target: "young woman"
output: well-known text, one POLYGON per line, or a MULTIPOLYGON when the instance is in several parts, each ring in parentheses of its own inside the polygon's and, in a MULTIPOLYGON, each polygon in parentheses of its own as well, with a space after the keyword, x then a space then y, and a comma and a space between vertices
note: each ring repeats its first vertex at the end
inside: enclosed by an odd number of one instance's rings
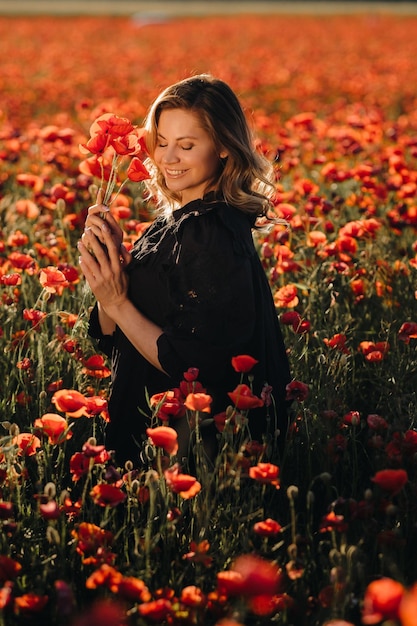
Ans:
MULTIPOLYGON (((211 416, 223 411, 232 403, 228 395, 241 380, 230 364, 233 356, 250 355, 258 361, 252 371, 254 393, 260 395, 264 387, 272 387, 273 403, 248 413, 251 437, 258 440, 285 435, 287 422, 285 388, 290 379, 289 368, 271 292, 252 239, 252 230, 258 217, 266 215, 273 187, 270 164, 255 150, 245 115, 235 94, 224 82, 208 75, 199 75, 181 81, 164 90, 151 107, 145 122, 152 195, 160 198, 161 212, 128 253, 122 245, 123 234, 115 219, 100 202, 90 208, 85 231, 79 246, 81 268, 97 300, 90 322, 90 334, 98 339, 101 349, 112 357, 112 388, 109 403, 110 422, 106 432, 106 448, 114 450, 119 464, 131 459, 137 465, 151 412, 147 399, 154 394, 176 388, 189 368, 198 368, 198 380, 212 397, 211 416)), ((201 432, 208 454, 213 456, 216 446, 216 430, 212 420, 206 420, 201 432)), ((187 455, 189 432, 185 417, 170 423, 179 433, 180 455, 187 455)))

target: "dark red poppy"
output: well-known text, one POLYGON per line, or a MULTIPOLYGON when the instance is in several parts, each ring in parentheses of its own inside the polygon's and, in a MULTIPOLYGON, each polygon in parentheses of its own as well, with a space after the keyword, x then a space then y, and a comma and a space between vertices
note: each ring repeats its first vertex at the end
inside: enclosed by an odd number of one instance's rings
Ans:
POLYGON ((246 373, 250 372, 253 368, 259 361, 251 356, 247 355, 240 355, 232 358, 231 362, 233 367, 236 372, 241 373, 246 373))
POLYGON ((249 386, 245 384, 239 384, 234 390, 233 392, 228 392, 228 395, 231 399, 236 407, 241 410, 249 410, 255 408, 262 407, 264 404, 263 400, 255 395, 253 393, 249 386))
POLYGON ((370 479, 382 489, 382 490, 387 492, 391 495, 395 495, 399 493, 408 481, 408 475, 406 471, 402 469, 386 469, 378 472, 370 479))

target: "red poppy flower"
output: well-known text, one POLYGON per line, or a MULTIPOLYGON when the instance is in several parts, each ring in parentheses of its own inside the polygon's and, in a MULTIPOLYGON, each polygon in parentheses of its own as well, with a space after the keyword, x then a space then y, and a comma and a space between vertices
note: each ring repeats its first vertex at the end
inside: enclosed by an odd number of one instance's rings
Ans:
POLYGON ((276 521, 270 518, 266 518, 268 519, 255 523, 253 529, 255 533, 259 535, 264 537, 268 537, 275 536, 281 532, 282 528, 280 524, 276 521))
POLYGON ((360 413, 357 411, 350 411, 344 415, 343 418, 343 423, 349 425, 356 426, 360 424, 360 413))
POLYGON ((200 392, 195 393, 189 393, 186 398, 184 404, 189 410, 210 413, 211 409, 210 406, 212 402, 212 398, 210 395, 200 392))
POLYGON ((249 468, 249 477, 263 484, 270 484, 274 486, 278 489, 280 488, 279 477, 280 471, 279 467, 271 463, 265 463, 261 462, 256 465, 249 468))
POLYGON ((190 607, 203 607, 206 602, 206 597, 200 588, 194 585, 190 585, 182 589, 180 597, 180 602, 184 605, 190 607))
POLYGON ((4 520, 13 517, 14 507, 13 503, 11 502, 0 501, 0 519, 4 520))
POLYGON ((370 479, 376 484, 383 490, 387 492, 391 495, 395 495, 398 494, 408 481, 408 475, 406 471, 402 469, 386 469, 378 472, 370 479))
POLYGON ((21 564, 9 557, 5 555, 0 555, 0 584, 3 585, 6 581, 15 579, 19 574, 22 568, 21 564))
POLYGON ((6 581, 5 585, 0 589, 0 610, 3 611, 7 608, 11 607, 13 600, 13 593, 14 583, 10 581, 6 581))
POLYGON ((113 542, 113 534, 109 531, 107 531, 93 524, 85 522, 82 522, 76 529, 72 530, 72 535, 76 541, 76 552, 84 556, 94 554, 101 548, 106 548, 113 542))
POLYGON ((169 488, 175 493, 179 493, 183 499, 189 499, 197 494, 201 489, 201 485, 196 478, 190 475, 180 473, 178 464, 176 464, 164 472, 164 477, 169 488))
POLYGON ((167 421, 171 418, 177 418, 182 417, 185 413, 185 407, 181 399, 179 390, 172 390, 160 393, 159 393, 152 396, 150 400, 150 406, 156 410, 156 416, 163 421, 167 421))
POLYGON ((49 293, 61 295, 63 291, 63 289, 69 285, 64 273, 56 268, 57 267, 49 266, 43 269, 42 269, 39 276, 39 280, 43 288, 49 293))
POLYGON ((193 382, 197 380, 199 373, 199 372, 198 368, 190 368, 185 372, 184 371, 183 376, 186 382, 193 382))
POLYGON ((282 579, 282 575, 279 568, 274 564, 259 557, 251 555, 243 555, 237 558, 227 576, 225 576, 226 572, 220 572, 217 579, 219 591, 228 595, 257 596, 272 596, 277 593, 282 579))
POLYGON ((32 323, 32 327, 36 327, 37 326, 45 319, 47 315, 46 313, 39 310, 33 309, 26 309, 26 307, 23 311, 23 319, 31 322, 32 323))
POLYGON ((349 354, 350 352, 346 345, 347 338, 345 334, 341 333, 337 333, 329 339, 324 337, 323 341, 329 348, 337 349, 346 354, 349 354))
POLYGON ((55 500, 52 499, 46 502, 41 502, 39 505, 39 512, 43 519, 50 520, 54 520, 59 519, 61 512, 60 508, 58 504, 55 500))
POLYGON ((35 420, 34 427, 40 430, 48 436, 50 444, 54 445, 63 443, 66 440, 72 438, 72 432, 68 428, 68 424, 65 418, 55 413, 48 413, 35 420))
POLYGON ((55 392, 51 400, 58 410, 63 412, 72 417, 77 418, 85 415, 86 399, 81 393, 75 390, 62 389, 55 392))
POLYGON ((299 299, 297 295, 297 288, 294 284, 289 284, 282 287, 275 292, 274 297, 274 302, 276 307, 281 308, 293 308, 297 306, 299 302, 299 299))
POLYGON ((173 428, 164 426, 160 426, 155 428, 148 428, 146 432, 148 437, 149 437, 154 445, 158 447, 161 447, 170 455, 176 454, 178 450, 178 437, 177 433, 173 428))
POLYGON ((12 439, 12 443, 18 447, 18 454, 24 456, 34 456, 39 448, 41 448, 41 442, 38 437, 37 437, 31 433, 21 433, 12 439))
POLYGON ((248 355, 238 355, 240 356, 233 357, 231 361, 232 365, 236 372, 241 373, 246 373, 250 372, 253 368, 259 361, 248 355))
POLYGON ((161 598, 156 600, 141 604, 137 605, 137 610, 140 615, 151 620, 152 621, 161 623, 163 621, 171 614, 172 610, 172 606, 170 601, 163 598, 161 598))
POLYGON ((91 463, 90 458, 83 454, 78 452, 71 456, 70 463, 70 472, 72 476, 72 481, 76 482, 83 476, 87 474, 90 468, 91 463))
POLYGON ((122 626, 127 624, 126 615, 126 609, 117 602, 110 600, 98 600, 92 604, 89 608, 83 610, 82 615, 80 615, 72 622, 72 626, 122 626))
POLYGON ((301 402, 305 400, 308 396, 309 390, 308 385, 300 381, 292 380, 286 387, 286 400, 290 401, 295 400, 301 402))
POLYGON ((376 414, 369 414, 366 419, 368 427, 372 430, 376 432, 385 432, 388 428, 388 422, 382 417, 376 414))
POLYGON ((111 371, 105 364, 105 358, 101 355, 93 355, 87 359, 83 359, 83 373, 89 376, 100 379, 105 378, 111 376, 111 371))
POLYGON ((416 622, 417 608, 417 584, 415 583, 409 590, 404 593, 401 599, 399 610, 399 619, 402 626, 415 626, 416 622))
POLYGON ((126 494, 119 489, 118 487, 104 483, 100 483, 102 484, 95 485, 91 491, 90 490, 90 495, 93 499, 94 503, 102 507, 115 507, 126 500, 126 494))
POLYGON ((131 181, 136 182, 140 182, 150 178, 150 175, 143 163, 138 157, 134 157, 131 161, 128 167, 127 172, 127 176, 131 181))
POLYGON ((210 543, 206 540, 197 543, 193 541, 190 544, 190 552, 186 554, 181 557, 185 560, 190 561, 194 563, 202 563, 205 567, 209 567, 213 563, 213 558, 208 555, 208 551, 210 550, 210 543))
POLYGON ((148 588, 142 579, 134 577, 123 577, 117 584, 117 589, 113 586, 111 590, 119 595, 119 596, 132 602, 149 602, 151 599, 151 595, 148 588))
POLYGON ((100 587, 105 587, 111 590, 113 589, 117 589, 117 587, 122 578, 122 574, 112 566, 108 564, 104 563, 98 568, 87 578, 86 583, 86 587, 89 589, 96 589, 100 587))
POLYGON ((249 386, 245 384, 239 384, 234 390, 233 392, 229 392, 228 395, 231 399, 236 407, 241 410, 248 410, 259 407, 262 407, 264 404, 263 400, 255 395, 253 393, 249 386))
POLYGON ((105 411, 106 411, 108 404, 108 400, 100 396, 86 396, 85 399, 86 402, 85 407, 85 411, 87 416, 94 416, 99 415, 105 411))
POLYGON ((11 252, 8 256, 8 260, 14 268, 24 270, 30 274, 34 274, 37 269, 37 264, 33 257, 19 252, 11 252))
POLYGON ((336 515, 334 511, 331 511, 330 513, 323 517, 321 522, 319 531, 322 533, 334 531, 343 532, 347 530, 348 526, 343 515, 336 515))
POLYGON ((409 343, 411 338, 417 338, 417 322, 404 322, 400 328, 398 332, 398 338, 402 341, 407 344, 409 343))
POLYGON ((21 275, 17 273, 13 273, 11 274, 7 274, 0 277, 0 283, 7 286, 16 286, 21 284, 22 282, 21 275))
POLYGON ((386 620, 398 620, 400 605, 405 592, 405 589, 402 584, 390 578, 381 578, 370 583, 365 592, 362 614, 362 623, 367 624, 377 624, 386 620))
POLYGON ((40 595, 32 593, 27 593, 14 599, 14 610, 16 614, 28 617, 41 612, 45 607, 49 600, 48 595, 40 595))

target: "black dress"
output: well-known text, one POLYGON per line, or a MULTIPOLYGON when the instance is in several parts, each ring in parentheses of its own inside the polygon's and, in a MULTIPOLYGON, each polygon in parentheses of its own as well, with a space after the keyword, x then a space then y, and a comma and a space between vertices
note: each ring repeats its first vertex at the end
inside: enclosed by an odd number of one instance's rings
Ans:
POLYGON ((98 321, 97 306, 92 310, 89 334, 99 340, 99 348, 112 358, 112 382, 109 403, 110 422, 106 430, 106 447, 116 451, 116 459, 120 464, 130 459, 136 464, 139 457, 139 447, 149 422, 150 411, 147 398, 154 394, 178 387, 185 371, 192 366, 199 369, 198 379, 213 398, 211 416, 223 411, 232 403, 227 395, 240 381, 240 375, 231 367, 232 356, 248 354, 260 362, 252 369, 254 394, 260 394, 264 384, 272 385, 276 415, 267 421, 265 409, 257 409, 248 414, 252 438, 260 440, 268 428, 273 432, 278 429, 285 434, 287 424, 285 388, 290 379, 289 367, 270 288, 252 238, 252 223, 247 215, 209 194, 202 200, 196 200, 175 211, 170 219, 158 217, 137 241, 132 250, 132 260, 127 269, 129 276, 129 298, 140 311, 164 331, 158 341, 158 357, 166 375, 155 368, 141 356, 117 326, 114 336, 103 336, 98 321))

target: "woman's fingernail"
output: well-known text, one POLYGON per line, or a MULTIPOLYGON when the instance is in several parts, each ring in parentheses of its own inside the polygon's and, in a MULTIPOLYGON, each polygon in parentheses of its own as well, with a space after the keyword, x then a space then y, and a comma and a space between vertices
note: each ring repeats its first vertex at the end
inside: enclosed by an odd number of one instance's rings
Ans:
POLYGON ((104 223, 101 225, 101 229, 103 230, 103 232, 109 233, 110 231, 110 230, 106 223, 104 223))

